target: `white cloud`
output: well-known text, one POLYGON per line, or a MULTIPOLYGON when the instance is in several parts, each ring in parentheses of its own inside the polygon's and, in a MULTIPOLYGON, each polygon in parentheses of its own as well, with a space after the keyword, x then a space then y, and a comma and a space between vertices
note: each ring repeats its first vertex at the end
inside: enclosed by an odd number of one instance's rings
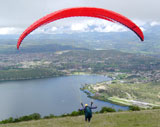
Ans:
MULTIPOLYGON (((80 20, 72 20, 68 22, 68 24, 61 22, 60 25, 51 24, 45 25, 41 27, 40 27, 31 33, 32 34, 48 34, 65 33, 82 32, 122 32, 129 31, 129 29, 122 25, 117 23, 112 23, 112 22, 100 19, 90 18, 91 19, 83 18, 80 20)), ((21 34, 26 28, 21 29, 23 28, 9 27, 0 27, 0 35, 11 34, 21 34)), ((139 26, 142 31, 146 31, 148 28, 148 26, 152 27, 156 25, 160 25, 160 22, 153 21, 151 22, 147 22, 135 20, 133 21, 139 26)))
MULTIPOLYGON (((121 32, 128 31, 129 29, 122 25, 117 23, 112 23, 112 22, 100 19, 92 18, 77 18, 70 20, 64 20, 60 22, 59 23, 58 25, 54 23, 53 23, 46 25, 43 26, 35 30, 32 34, 38 34, 42 33, 47 34, 64 33, 82 32, 121 32), (63 23, 64 22, 66 23, 63 23)), ((143 25, 142 22, 141 25, 143 25)))
POLYGON ((56 31, 57 29, 57 27, 53 27, 52 26, 51 31, 56 31))
POLYGON ((102 26, 104 27, 100 26, 96 27, 94 30, 98 32, 122 32, 127 31, 127 29, 120 25, 114 24, 110 24, 106 25, 102 26))
POLYGON ((0 35, 13 34, 18 34, 22 32, 22 29, 13 27, 0 27, 0 35))
POLYGON ((82 31, 83 32, 87 30, 88 29, 88 25, 85 23, 75 23, 77 24, 72 24, 71 27, 70 27, 72 31, 82 31))
POLYGON ((119 24, 112 23, 105 20, 101 20, 95 19, 91 20, 91 19, 89 20, 82 21, 79 23, 73 23, 71 26, 71 30, 75 31, 88 32, 96 32, 94 31, 99 32, 120 32, 127 31, 127 29, 123 26, 119 24))
POLYGON ((152 26, 160 25, 160 22, 154 21, 149 24, 152 26))

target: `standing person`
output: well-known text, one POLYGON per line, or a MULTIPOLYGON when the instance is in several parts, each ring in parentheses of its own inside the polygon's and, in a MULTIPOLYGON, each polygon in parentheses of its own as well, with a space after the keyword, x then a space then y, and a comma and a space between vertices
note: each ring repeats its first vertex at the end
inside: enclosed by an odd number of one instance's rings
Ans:
POLYGON ((90 122, 92 117, 92 109, 96 109, 97 107, 98 106, 92 107, 93 103, 94 102, 91 102, 91 106, 87 106, 89 105, 87 104, 86 103, 84 107, 83 103, 81 103, 82 107, 83 108, 78 110, 83 111, 84 111, 85 115, 85 120, 86 122, 90 122))

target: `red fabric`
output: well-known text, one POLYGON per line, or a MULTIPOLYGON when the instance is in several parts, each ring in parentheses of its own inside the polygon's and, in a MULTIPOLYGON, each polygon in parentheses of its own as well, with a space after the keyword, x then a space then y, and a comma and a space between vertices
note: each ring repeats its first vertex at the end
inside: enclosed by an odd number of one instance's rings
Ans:
POLYGON ((75 8, 70 8, 57 11, 49 14, 43 17, 35 22, 24 31, 19 38, 18 42, 17 43, 17 49, 19 49, 19 47, 24 38, 34 30, 42 25, 44 25, 54 21, 57 20, 64 18, 79 16, 92 17, 104 19, 113 22, 120 22, 118 23, 122 24, 127 27, 131 30, 137 34, 137 35, 141 40, 142 41, 144 40, 144 36, 142 31, 141 30, 137 25, 127 18, 122 15, 117 13, 110 10, 102 9, 103 8, 86 7, 77 7, 75 8))

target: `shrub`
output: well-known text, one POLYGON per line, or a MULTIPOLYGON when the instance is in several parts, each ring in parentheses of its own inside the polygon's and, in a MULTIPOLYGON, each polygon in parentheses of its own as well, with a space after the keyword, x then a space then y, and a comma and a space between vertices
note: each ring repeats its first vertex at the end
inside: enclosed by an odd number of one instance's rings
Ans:
POLYGON ((151 109, 160 109, 160 107, 156 106, 151 109))
POLYGON ((27 116, 23 116, 18 118, 15 118, 15 119, 11 117, 8 119, 0 121, 1 124, 10 123, 14 123, 23 121, 36 120, 40 119, 41 118, 40 114, 36 113, 34 113, 32 114, 27 116))
POLYGON ((11 117, 5 120, 0 121, 1 124, 12 123, 13 123, 14 119, 11 117))
POLYGON ((72 116, 77 116, 85 114, 84 113, 84 111, 74 111, 69 115, 72 116))
POLYGON ((50 116, 45 116, 42 118, 47 119, 53 118, 57 117, 52 114, 48 115, 50 116))
POLYGON ((102 107, 102 110, 101 108, 100 113, 109 112, 116 112, 116 110, 109 107, 102 107))
POLYGON ((39 113, 35 113, 28 116, 31 117, 32 120, 37 120, 41 118, 41 115, 39 113))
POLYGON ((73 111, 70 115, 71 116, 78 116, 79 115, 77 111, 73 111))
POLYGON ((129 110, 134 111, 140 111, 141 110, 140 107, 136 106, 129 106, 129 110))
POLYGON ((21 121, 17 118, 16 118, 12 121, 15 122, 19 122, 21 121))
POLYGON ((33 119, 29 116, 22 116, 22 117, 15 119, 14 122, 24 121, 28 121, 33 119))
POLYGON ((58 117, 65 117, 70 115, 68 114, 63 114, 58 117))

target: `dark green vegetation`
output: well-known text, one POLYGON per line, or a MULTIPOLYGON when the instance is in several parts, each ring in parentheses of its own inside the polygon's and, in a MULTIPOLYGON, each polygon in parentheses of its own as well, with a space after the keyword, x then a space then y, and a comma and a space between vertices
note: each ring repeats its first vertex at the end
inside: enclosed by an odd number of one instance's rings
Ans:
POLYGON ((129 109, 132 111, 140 111, 141 109, 137 106, 129 106, 129 109))
POLYGON ((28 115, 17 118, 13 118, 11 117, 8 119, 0 121, 0 124, 13 123, 25 121, 36 120, 41 119, 41 115, 37 113, 35 113, 30 115, 26 116, 28 115))
MULTIPOLYGON (((159 119, 160 117, 160 110, 143 110, 141 111, 133 111, 135 112, 130 111, 124 112, 108 113, 98 114, 94 114, 91 123, 90 127, 159 127, 160 123, 159 119)), ((1 124, 1 127, 76 127, 89 126, 84 121, 84 116, 78 116, 74 117, 69 116, 65 117, 58 117, 60 118, 51 117, 50 119, 46 119, 34 120, 25 122, 15 123, 5 124, 1 124)))
POLYGON ((109 112, 116 112, 116 110, 108 107, 102 107, 102 110, 101 108, 100 113, 109 112))
POLYGON ((65 74, 62 72, 60 72, 54 69, 44 68, 35 68, 31 69, 27 68, 23 69, 23 68, 21 69, 14 69, 4 70, 0 70, 0 80, 3 81, 12 80, 16 80, 20 79, 18 80, 33 79, 37 79, 51 77, 63 76, 65 74))

